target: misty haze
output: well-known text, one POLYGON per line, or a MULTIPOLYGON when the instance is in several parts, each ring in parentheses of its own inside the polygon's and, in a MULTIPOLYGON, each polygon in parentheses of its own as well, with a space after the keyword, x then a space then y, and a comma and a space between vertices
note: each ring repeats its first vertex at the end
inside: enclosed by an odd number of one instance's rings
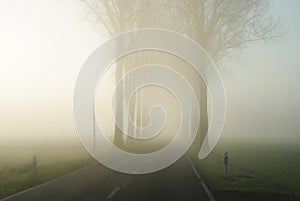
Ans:
MULTIPOLYGON (((300 45, 300 15, 298 11, 300 2, 291 0, 249 1, 241 0, 181 1, 163 0, 159 1, 133 0, 118 1, 92 0, 30 1, 1 1, 0 68, 0 199, 11 201, 16 200, 208 200, 298 200, 300 195, 300 92, 300 63, 299 59, 300 45), (125 152, 137 154, 146 154, 161 150, 172 142, 181 126, 181 118, 188 118, 191 123, 196 116, 191 115, 182 117, 181 106, 175 95, 165 88, 156 85, 143 87, 136 91, 128 102, 124 102, 125 93, 116 99, 116 118, 121 118, 125 128, 124 115, 128 115, 138 128, 151 125, 149 112, 154 105, 162 106, 167 115, 166 123, 158 135, 148 140, 137 139, 136 130, 127 129, 134 137, 129 137, 116 125, 113 114, 113 95, 118 82, 133 70, 143 65, 156 64, 168 66, 187 81, 198 101, 200 121, 194 142, 179 160, 165 169, 145 175, 125 174, 111 170, 97 161, 93 152, 84 143, 77 131, 73 110, 74 105, 73 98, 77 78, 88 57, 104 42, 125 32, 145 28, 169 29, 189 37, 204 49, 218 69, 224 84, 226 99, 226 118, 222 134, 212 152, 204 159, 199 159, 199 151, 208 131, 213 107, 209 91, 204 81, 187 61, 174 54, 155 50, 146 50, 130 53, 112 62, 109 69, 99 81, 95 91, 93 124, 101 125, 102 131, 112 145, 125 152), (129 114, 123 114, 124 107, 128 107, 129 114), (15 195, 17 193, 30 188, 31 190, 15 195), (223 160, 228 154, 228 164, 223 160), (43 187, 38 186, 51 181, 43 187)), ((96 126, 90 129, 96 139, 100 132, 96 126)), ((186 138, 191 139, 190 127, 186 138)), ((190 114, 197 109, 190 106, 190 114)))

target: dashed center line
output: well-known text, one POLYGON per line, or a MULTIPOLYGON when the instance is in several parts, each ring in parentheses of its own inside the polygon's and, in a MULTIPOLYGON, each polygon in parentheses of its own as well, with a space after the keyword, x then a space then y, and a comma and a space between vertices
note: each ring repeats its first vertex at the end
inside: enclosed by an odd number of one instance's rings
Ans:
POLYGON ((116 187, 108 196, 107 195, 105 199, 110 199, 122 188, 120 186, 116 187))
POLYGON ((124 188, 128 186, 130 183, 132 179, 131 176, 126 183, 124 183, 122 187, 124 188))
POLYGON ((130 177, 127 181, 127 182, 122 185, 117 187, 112 191, 111 192, 109 195, 107 195, 105 199, 110 200, 108 199, 112 199, 113 196, 122 188, 126 188, 130 183, 132 179, 132 177, 130 177))

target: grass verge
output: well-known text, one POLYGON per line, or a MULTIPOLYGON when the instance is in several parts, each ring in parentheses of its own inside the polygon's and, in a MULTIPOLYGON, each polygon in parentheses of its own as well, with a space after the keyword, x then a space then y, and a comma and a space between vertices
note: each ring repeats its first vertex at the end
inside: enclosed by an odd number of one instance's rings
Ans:
POLYGON ((203 160, 199 160, 196 156, 195 152, 192 152, 192 158, 198 170, 205 181, 212 190, 218 201, 234 200, 245 201, 251 200, 260 201, 292 201, 300 200, 300 175, 299 171, 300 163, 300 151, 297 147, 285 146, 278 146, 250 144, 246 145, 230 144, 222 144, 217 146, 209 156, 203 160), (229 151, 229 176, 224 176, 223 155, 225 151, 229 151))

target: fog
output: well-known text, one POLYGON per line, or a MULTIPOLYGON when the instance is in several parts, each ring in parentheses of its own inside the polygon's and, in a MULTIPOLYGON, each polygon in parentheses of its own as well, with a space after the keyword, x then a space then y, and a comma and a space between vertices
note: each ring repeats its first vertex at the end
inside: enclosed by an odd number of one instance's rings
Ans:
MULTIPOLYGON (((73 91, 77 75, 87 56, 107 38, 101 27, 80 1, 69 0, 59 1, 0 1, 0 23, 1 27, 0 38, 0 89, 1 93, 0 106, 0 146, 33 145, 47 144, 51 145, 71 143, 79 143, 73 119, 72 106, 73 91)), ((273 1, 272 12, 279 16, 285 34, 279 42, 267 44, 257 42, 242 52, 235 53, 233 59, 226 59, 220 69, 224 80, 227 99, 227 117, 221 141, 261 142, 295 142, 300 140, 300 63, 299 59, 300 45, 300 15, 297 10, 300 5, 300 1, 273 1)), ((108 78, 112 84, 114 78, 108 78)))

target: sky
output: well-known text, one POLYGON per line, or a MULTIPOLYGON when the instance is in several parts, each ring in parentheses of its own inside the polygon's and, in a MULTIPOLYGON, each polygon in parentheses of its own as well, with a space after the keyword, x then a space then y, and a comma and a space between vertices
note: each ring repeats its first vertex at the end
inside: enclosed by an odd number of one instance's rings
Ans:
MULTIPOLYGON (((101 27, 80 0, 48 0, 8 1, 0 0, 0 89, 1 93, 0 104, 0 143, 10 145, 20 143, 41 142, 45 143, 70 142, 78 142, 72 113, 72 100, 75 81, 82 65, 86 59, 108 37, 101 31, 101 27)), ((268 44, 260 43, 253 44, 242 52, 233 60, 227 61, 224 65, 226 70, 222 72, 228 101, 228 111, 222 140, 253 141, 267 141, 271 140, 291 142, 300 139, 300 78, 300 63, 299 59, 300 45, 300 15, 297 9, 300 5, 300 1, 294 0, 283 1, 277 0, 272 3, 271 10, 275 16, 279 16, 284 35, 280 41, 268 44)))
POLYGON ((63 1, 0 1, 1 46, 0 51, 1 55, 0 66, 1 70, 0 77, 1 82, 0 87, 2 94, 0 102, 1 138, 13 142, 20 139, 27 141, 33 140, 50 141, 59 137, 64 140, 75 139, 74 135, 75 131, 72 115, 72 101, 73 89, 76 78, 83 63, 89 54, 104 41, 102 36, 96 26, 92 21, 88 13, 80 1, 65 0, 63 1))
POLYGON ((224 138, 248 141, 246 140, 279 141, 289 143, 299 141, 300 133, 300 128, 299 124, 300 116, 300 62, 298 58, 300 50, 300 41, 299 37, 300 31, 300 15, 297 9, 300 5, 300 1, 279 1, 272 1, 271 11, 274 15, 279 17, 281 28, 284 34, 280 40, 274 43, 261 43, 253 44, 248 48, 233 61, 227 63, 226 66, 229 73, 225 73, 224 79, 228 103, 227 123, 224 130, 224 138))

